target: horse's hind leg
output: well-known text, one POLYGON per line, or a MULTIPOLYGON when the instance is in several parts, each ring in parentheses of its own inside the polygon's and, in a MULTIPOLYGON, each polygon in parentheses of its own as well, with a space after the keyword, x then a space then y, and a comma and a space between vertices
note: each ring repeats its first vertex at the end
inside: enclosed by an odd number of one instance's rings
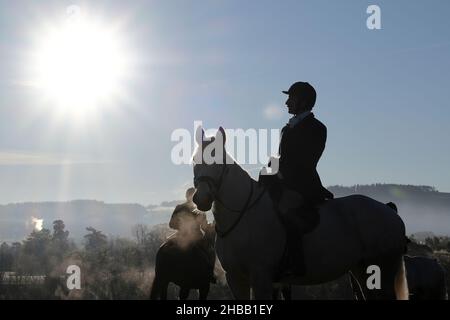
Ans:
POLYGON ((361 285, 358 280, 352 272, 349 272, 349 278, 353 294, 355 300, 361 301, 365 300, 365 298, 361 285))
POLYGON ((161 289, 161 285, 162 285, 160 277, 159 278, 158 273, 155 272, 155 274, 154 278, 150 295, 150 299, 153 300, 160 298, 161 289))
POLYGON ((402 298, 400 291, 404 291, 402 287, 405 285, 404 280, 405 275, 402 271, 402 267, 403 263, 401 255, 388 255, 368 261, 356 270, 351 270, 360 285, 362 293, 367 300, 394 300, 402 298))
POLYGON ((273 291, 273 283, 271 278, 269 277, 263 271, 265 270, 257 270, 259 271, 254 271, 254 272, 251 277, 251 285, 254 297, 254 299, 259 300, 269 300, 273 299, 273 295, 272 297, 273 291))
POLYGON ((181 287, 180 290, 179 295, 179 299, 182 300, 187 300, 188 297, 190 292, 190 289, 186 287, 181 287))
POLYGON ((209 292, 210 286, 209 281, 207 284, 199 289, 199 300, 206 300, 209 292))
POLYGON ((278 300, 278 299, 280 296, 280 288, 274 287, 272 293, 272 299, 274 300, 278 300))
POLYGON ((162 279, 163 278, 156 273, 154 279, 150 295, 150 299, 153 300, 157 300, 158 298, 162 300, 167 300, 167 294, 168 282, 162 279))
POLYGON ((378 282, 378 280, 374 280, 374 277, 378 277, 378 275, 368 272, 368 266, 377 265, 376 263, 364 265, 357 269, 354 269, 351 271, 354 277, 355 278, 351 278, 351 282, 353 290, 354 298, 358 300, 375 300, 382 299, 382 295, 381 290, 385 290, 383 283, 381 283, 381 279, 384 279, 384 274, 381 270, 380 279, 380 286, 378 287, 375 282, 378 282), (369 279, 371 276, 372 280, 369 279))
POLYGON ((161 283, 160 290, 160 299, 163 300, 167 300, 167 294, 169 283, 170 282, 164 281, 161 283))
POLYGON ((291 300, 291 296, 292 296, 291 292, 292 290, 291 285, 285 284, 280 284, 275 284, 273 288, 272 295, 272 299, 275 300, 281 299, 286 300, 291 300))
POLYGON ((227 272, 226 275, 227 282, 229 287, 235 299, 240 300, 249 300, 250 298, 250 285, 249 280, 244 277, 240 277, 236 275, 232 276, 230 272, 227 272))
POLYGON ((284 285, 281 290, 282 291, 283 299, 287 301, 293 300, 292 299, 292 286, 290 285, 284 285))

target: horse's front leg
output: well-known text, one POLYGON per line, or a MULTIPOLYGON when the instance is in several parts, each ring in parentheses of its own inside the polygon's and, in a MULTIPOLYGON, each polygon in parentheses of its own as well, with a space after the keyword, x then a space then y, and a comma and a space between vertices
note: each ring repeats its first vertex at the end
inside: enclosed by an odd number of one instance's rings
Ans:
POLYGON ((259 300, 270 300, 274 299, 273 294, 273 284, 272 277, 270 272, 266 270, 259 270, 252 273, 251 278, 251 284, 253 292, 254 299, 259 300))
POLYGON ((238 273, 227 272, 226 277, 227 283, 233 295, 236 300, 249 300, 250 298, 250 284, 248 278, 247 278, 243 276, 238 273))

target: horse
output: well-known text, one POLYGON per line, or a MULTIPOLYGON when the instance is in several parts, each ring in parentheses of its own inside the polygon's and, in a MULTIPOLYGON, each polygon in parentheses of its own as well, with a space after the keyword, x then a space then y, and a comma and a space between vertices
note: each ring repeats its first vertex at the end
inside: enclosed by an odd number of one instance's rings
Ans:
POLYGON ((362 195, 356 195, 328 200, 319 207, 320 222, 316 228, 303 236, 304 253, 306 273, 300 276, 284 276, 280 271, 286 244, 285 228, 280 220, 277 209, 265 187, 253 179, 227 152, 225 148, 226 135, 224 129, 220 128, 215 136, 206 138, 204 130, 199 126, 195 135, 198 146, 193 155, 194 185, 196 189, 193 200, 200 211, 212 210, 216 223, 216 253, 226 273, 227 282, 235 299, 250 299, 252 290, 254 298, 266 300, 273 298, 273 284, 277 282, 295 285, 311 285, 325 283, 336 279, 349 272, 355 277, 366 299, 408 299, 408 290, 403 257, 406 246, 405 224, 395 210, 378 201, 362 195), (376 264, 382 271, 380 288, 369 288, 366 284, 369 275, 368 268, 376 264))
POLYGON ((283 284, 277 283, 273 285, 275 286, 274 287, 272 293, 272 299, 275 300, 282 299, 288 301, 292 300, 292 286, 287 284, 283 284))
POLYGON ((215 281, 213 274, 216 254, 214 249, 215 235, 214 225, 206 223, 206 216, 202 226, 203 232, 192 227, 194 223, 189 214, 180 214, 180 211, 175 211, 171 220, 171 225, 181 225, 180 230, 168 239, 158 250, 156 255, 155 270, 155 275, 150 295, 150 299, 154 300, 158 299, 167 300, 167 289, 170 282, 180 286, 179 299, 184 300, 188 298, 191 289, 199 289, 199 300, 206 300, 210 289, 210 283, 215 281), (183 221, 183 217, 187 219, 185 224, 183 221))
POLYGON ((410 293, 410 300, 447 300, 447 295, 445 278, 446 274, 444 269, 435 258, 415 256, 405 256, 405 262, 407 273, 408 284, 410 293))

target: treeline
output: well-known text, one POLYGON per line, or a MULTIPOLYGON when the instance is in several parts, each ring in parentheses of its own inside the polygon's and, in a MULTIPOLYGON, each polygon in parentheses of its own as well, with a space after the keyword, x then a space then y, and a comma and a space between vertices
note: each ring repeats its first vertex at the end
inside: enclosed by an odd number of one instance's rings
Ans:
MULTIPOLYGON (((55 220, 53 224, 53 230, 45 229, 33 231, 23 242, 5 243, 0 244, 0 299, 148 299, 153 280, 156 251, 172 231, 166 225, 159 225, 150 228, 144 225, 136 225, 132 230, 133 238, 108 237, 101 231, 88 226, 82 243, 78 244, 71 240, 62 220, 55 220), (68 290, 66 283, 68 275, 66 271, 69 265, 78 265, 81 270, 81 290, 68 290)), ((297 299, 352 299, 352 292, 346 275, 336 281, 321 285, 293 288, 293 297, 297 299)), ((409 245, 408 254, 413 255, 436 257, 447 271, 447 287, 450 288, 450 237, 430 237, 421 242, 415 240, 409 245)), ((231 299, 232 295, 226 285, 218 283, 211 286, 209 299, 231 299)), ((176 299, 178 292, 178 287, 171 285, 168 292, 169 299, 176 299)), ((190 298, 196 298, 194 291, 190 298)))
MULTIPOLYGON (((170 230, 163 225, 150 228, 144 225, 138 225, 133 228, 133 239, 119 238, 109 238, 101 231, 91 227, 86 228, 83 244, 78 245, 69 238, 69 234, 62 220, 55 220, 53 224, 53 230, 43 229, 39 231, 35 230, 23 242, 5 243, 0 244, 0 299, 148 299, 153 279, 154 261, 158 249, 166 238, 170 230), (81 270, 81 290, 68 290, 66 283, 68 275, 66 271, 69 265, 78 265, 81 270)), ((225 288, 218 285, 211 289, 211 294, 217 298, 222 298, 230 297, 225 288)), ((175 298, 177 291, 176 286, 171 286, 169 292, 170 298, 175 298)))
POLYGON ((329 187, 330 191, 333 192, 336 197, 341 197, 353 194, 363 194, 381 200, 385 199, 414 200, 422 199, 445 200, 450 200, 450 194, 439 192, 435 187, 429 186, 401 185, 397 184, 374 183, 376 184, 360 185, 356 185, 348 187, 338 185, 329 187))
POLYGON ((330 191, 337 197, 347 196, 353 194, 362 194, 376 199, 382 201, 392 200, 401 201, 418 201, 422 202, 424 201, 429 202, 434 205, 438 205, 442 204, 446 205, 450 205, 450 194, 439 192, 435 187, 431 186, 402 185, 396 184, 385 184, 379 183, 379 184, 344 186, 337 185, 329 187, 330 191))
POLYGON ((443 251, 444 252, 450 252, 450 237, 444 236, 433 236, 435 237, 430 237, 425 239, 425 245, 429 247, 435 252, 443 251))

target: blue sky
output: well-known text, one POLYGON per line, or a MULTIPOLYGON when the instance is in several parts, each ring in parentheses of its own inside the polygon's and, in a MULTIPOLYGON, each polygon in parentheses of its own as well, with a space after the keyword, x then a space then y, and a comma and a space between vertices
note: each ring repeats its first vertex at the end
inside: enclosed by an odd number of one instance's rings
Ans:
POLYGON ((431 185, 450 193, 450 147, 450 105, 450 39, 450 1, 321 1, 206 1, 0 1, 0 203, 49 200, 96 199, 111 202, 136 202, 145 204, 181 198, 192 179, 192 167, 172 165, 170 153, 175 144, 169 137, 176 128, 193 129, 194 120, 202 120, 206 128, 281 128, 289 118, 284 108, 285 96, 279 92, 297 80, 308 81, 319 91, 315 114, 328 128, 327 147, 318 167, 324 185, 349 185, 381 182, 392 183, 431 185), (71 117, 55 118, 50 108, 38 106, 37 93, 22 84, 29 67, 27 58, 33 51, 33 40, 43 35, 37 34, 40 26, 59 18, 69 5, 78 5, 84 11, 103 20, 105 25, 119 23, 133 63, 125 87, 129 97, 115 103, 115 108, 106 108, 83 125, 75 125, 71 117), (382 30, 366 29, 366 7, 375 3, 381 7, 382 30), (267 117, 264 111, 270 106, 284 111, 280 116, 267 117))

